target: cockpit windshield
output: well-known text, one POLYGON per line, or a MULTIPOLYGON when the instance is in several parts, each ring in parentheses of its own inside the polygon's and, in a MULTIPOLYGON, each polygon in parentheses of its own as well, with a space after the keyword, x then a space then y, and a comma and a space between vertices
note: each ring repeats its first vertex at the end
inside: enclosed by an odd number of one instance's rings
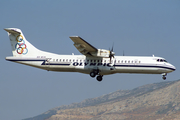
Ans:
POLYGON ((168 62, 164 59, 157 59, 157 62, 168 62))

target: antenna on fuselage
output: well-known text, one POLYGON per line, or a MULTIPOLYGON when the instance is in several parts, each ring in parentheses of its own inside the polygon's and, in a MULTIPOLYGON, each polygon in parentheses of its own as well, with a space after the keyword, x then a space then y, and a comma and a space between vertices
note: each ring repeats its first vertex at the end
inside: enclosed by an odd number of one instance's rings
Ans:
POLYGON ((125 56, 124 49, 123 51, 123 56, 125 56))

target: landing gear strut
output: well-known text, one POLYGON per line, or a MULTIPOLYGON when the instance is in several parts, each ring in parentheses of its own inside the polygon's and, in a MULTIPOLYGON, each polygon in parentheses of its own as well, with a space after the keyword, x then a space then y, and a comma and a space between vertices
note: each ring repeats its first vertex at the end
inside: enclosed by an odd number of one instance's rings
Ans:
POLYGON ((165 80, 166 80, 167 73, 163 73, 162 75, 162 79, 165 80))

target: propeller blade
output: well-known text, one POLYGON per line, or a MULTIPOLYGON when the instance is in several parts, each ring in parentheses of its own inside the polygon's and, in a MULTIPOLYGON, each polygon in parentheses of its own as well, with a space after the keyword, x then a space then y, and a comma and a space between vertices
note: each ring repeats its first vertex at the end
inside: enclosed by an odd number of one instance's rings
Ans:
POLYGON ((114 42, 112 46, 111 52, 113 52, 114 42))

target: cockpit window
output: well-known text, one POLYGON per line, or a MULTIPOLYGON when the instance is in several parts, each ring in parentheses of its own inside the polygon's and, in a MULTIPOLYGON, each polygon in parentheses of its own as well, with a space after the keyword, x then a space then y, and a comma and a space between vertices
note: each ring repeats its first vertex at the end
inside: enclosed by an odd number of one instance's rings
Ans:
POLYGON ((168 62, 164 59, 157 59, 157 62, 168 62))
POLYGON ((167 62, 165 59, 164 62, 167 62))

